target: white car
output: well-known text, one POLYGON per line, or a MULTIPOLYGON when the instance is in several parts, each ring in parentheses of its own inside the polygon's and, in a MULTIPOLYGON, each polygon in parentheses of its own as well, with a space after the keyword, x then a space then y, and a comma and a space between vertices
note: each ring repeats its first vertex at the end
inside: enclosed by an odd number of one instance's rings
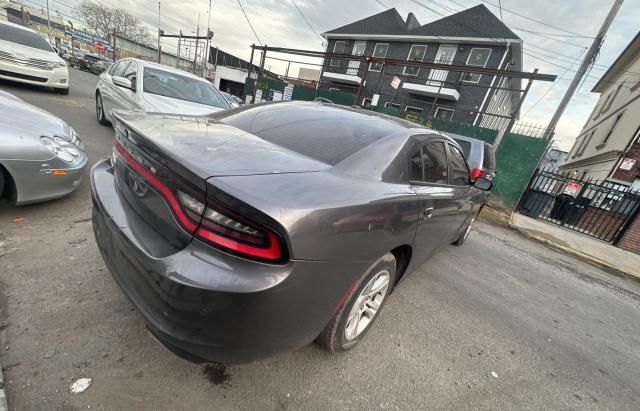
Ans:
POLYGON ((52 88, 64 95, 69 94, 69 74, 67 66, 64 60, 58 56, 56 52, 43 37, 33 30, 22 26, 4 21, 0 21, 0 79, 4 79, 52 88))
POLYGON ((132 58, 126 58, 117 61, 105 72, 100 75, 96 89, 95 97, 96 103, 96 116, 99 123, 103 125, 109 125, 112 119, 111 111, 115 109, 128 110, 142 110, 146 112, 158 112, 172 114, 203 115, 224 109, 230 108, 230 104, 212 84, 205 80, 192 74, 163 65, 132 58))

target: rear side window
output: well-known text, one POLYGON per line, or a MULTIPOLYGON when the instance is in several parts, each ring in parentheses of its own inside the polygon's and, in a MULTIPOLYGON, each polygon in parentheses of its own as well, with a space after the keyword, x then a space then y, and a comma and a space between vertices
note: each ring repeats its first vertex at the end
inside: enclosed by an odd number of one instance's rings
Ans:
POLYGON ((496 168, 495 154, 494 150, 492 146, 487 144, 483 144, 484 150, 483 169, 495 170, 496 168))
POLYGON ((47 41, 41 35, 22 29, 4 24, 0 24, 0 40, 3 40, 14 43, 41 50, 49 51, 53 51, 47 41))
POLYGON ((467 141, 457 139, 453 139, 459 144, 462 149, 465 158, 468 159, 470 158, 471 147, 471 143, 467 141))
POLYGON ((409 160, 410 180, 416 182, 420 182, 436 184, 448 184, 447 171, 447 160, 444 142, 430 142, 418 145, 411 153, 409 160))
POLYGON ((458 148, 452 145, 448 145, 449 147, 449 159, 451 183, 453 185, 459 186, 470 185, 470 173, 467 164, 463 155, 458 148))

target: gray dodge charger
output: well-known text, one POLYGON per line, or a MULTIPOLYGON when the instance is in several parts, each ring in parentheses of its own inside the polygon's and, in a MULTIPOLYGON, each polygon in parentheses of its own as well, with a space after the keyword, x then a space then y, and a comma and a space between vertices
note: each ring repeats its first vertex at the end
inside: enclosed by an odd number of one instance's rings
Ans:
POLYGON ((116 282, 145 318, 148 329, 155 338, 174 353, 194 362, 244 363, 317 341, 332 353, 355 347, 374 322, 395 286, 443 246, 463 243, 492 183, 482 177, 471 183, 469 169, 458 145, 448 137, 407 122, 366 111, 318 103, 282 102, 241 107, 203 117, 127 112, 114 113, 115 140, 112 157, 96 163, 91 173, 94 231, 101 253, 116 282))

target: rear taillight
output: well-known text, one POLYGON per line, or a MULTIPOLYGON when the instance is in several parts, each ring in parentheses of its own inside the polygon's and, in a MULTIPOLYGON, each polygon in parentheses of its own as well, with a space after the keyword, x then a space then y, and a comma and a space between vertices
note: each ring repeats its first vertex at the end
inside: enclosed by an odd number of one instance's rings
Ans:
POLYGON ((254 258, 272 261, 280 260, 283 256, 278 237, 270 230, 241 216, 221 205, 211 202, 204 204, 185 193, 178 191, 178 195, 183 207, 196 213, 204 211, 204 215, 200 225, 194 233, 197 237, 213 245, 235 253, 254 258))
POLYGON ((478 178, 484 176, 484 171, 479 168, 473 168, 470 174, 471 181, 475 181, 478 178))
POLYGON ((150 171, 140 164, 119 142, 115 141, 114 145, 120 156, 164 198, 182 228, 202 240, 224 250, 250 258, 272 261, 278 261, 282 259, 284 254, 278 236, 271 230, 230 210, 219 204, 212 202, 205 203, 192 195, 182 190, 179 186, 173 191, 150 171))

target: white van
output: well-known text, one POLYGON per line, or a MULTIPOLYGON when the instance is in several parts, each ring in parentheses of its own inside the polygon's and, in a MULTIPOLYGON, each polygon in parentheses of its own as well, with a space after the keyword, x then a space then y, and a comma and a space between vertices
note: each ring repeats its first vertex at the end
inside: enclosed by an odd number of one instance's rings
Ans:
POLYGON ((69 91, 69 75, 66 63, 48 43, 43 37, 33 30, 19 25, 4 21, 0 21, 0 78, 30 84, 53 88, 58 92, 66 95, 69 91))

